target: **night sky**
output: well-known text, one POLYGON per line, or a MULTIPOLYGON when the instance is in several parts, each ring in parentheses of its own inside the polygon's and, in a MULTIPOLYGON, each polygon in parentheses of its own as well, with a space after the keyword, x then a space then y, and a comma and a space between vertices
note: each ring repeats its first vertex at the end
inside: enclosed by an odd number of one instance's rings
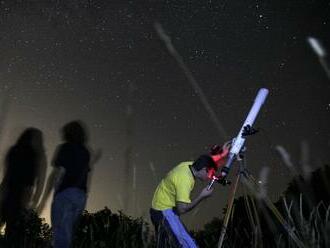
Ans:
MULTIPOLYGON (((66 122, 76 119, 82 119, 89 126, 90 146, 94 149, 102 148, 103 156, 95 167, 87 209, 93 212, 107 206, 114 211, 125 208, 126 196, 130 197, 127 212, 135 216, 143 216, 147 218, 153 192, 159 181, 171 168, 181 161, 195 159, 211 145, 217 143, 221 144, 228 138, 236 136, 259 88, 264 87, 270 89, 270 94, 257 119, 256 126, 263 130, 248 140, 247 158, 249 170, 257 178, 264 165, 270 168, 270 176, 266 186, 271 198, 275 199, 285 188, 290 178, 290 174, 274 149, 277 144, 288 150, 299 171, 302 142, 309 142, 311 167, 316 168, 329 162, 330 135, 329 131, 330 97, 330 82, 317 57, 307 42, 309 36, 317 38, 330 52, 330 2, 323 0, 297 0, 255 1, 249 0, 197 1, 159 0, 141 1, 81 0, 7 1, 0 1, 0 138, 1 160, 25 126, 35 126, 44 132, 48 161, 52 158, 55 147, 61 142, 59 130, 66 122), (154 28, 156 22, 160 23, 202 89, 226 132, 226 137, 220 134, 182 70, 168 51, 154 28)), ((184 218, 189 227, 199 227, 213 217, 221 216, 228 194, 228 187, 217 186, 214 196, 201 204, 196 218, 194 211, 184 218)), ((44 216, 49 216, 49 209, 45 209, 44 216)))

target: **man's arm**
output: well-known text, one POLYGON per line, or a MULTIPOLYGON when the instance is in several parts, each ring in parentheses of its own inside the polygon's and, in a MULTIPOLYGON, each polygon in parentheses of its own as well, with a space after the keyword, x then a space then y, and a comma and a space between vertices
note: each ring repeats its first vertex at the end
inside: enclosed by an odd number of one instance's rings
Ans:
POLYGON ((210 196, 211 196, 212 192, 213 192, 213 188, 212 187, 209 191, 207 188, 209 187, 205 187, 200 193, 191 203, 177 202, 176 205, 176 209, 178 214, 180 215, 190 211, 191 210, 195 207, 204 199, 210 196))
POLYGON ((42 211, 53 189, 57 189, 63 179, 63 177, 65 173, 65 168, 63 167, 53 167, 53 169, 48 178, 44 193, 39 205, 37 209, 37 212, 40 214, 42 211))
POLYGON ((91 151, 91 156, 90 165, 90 170, 87 177, 87 195, 90 192, 91 186, 92 177, 94 173, 94 169, 95 165, 100 159, 102 156, 102 151, 103 150, 99 149, 95 151, 97 152, 91 151))
POLYGON ((34 186, 34 190, 33 197, 31 201, 31 205, 34 210, 37 206, 41 197, 44 187, 47 169, 46 166, 47 166, 46 157, 42 157, 39 162, 38 167, 38 171, 36 181, 34 186))

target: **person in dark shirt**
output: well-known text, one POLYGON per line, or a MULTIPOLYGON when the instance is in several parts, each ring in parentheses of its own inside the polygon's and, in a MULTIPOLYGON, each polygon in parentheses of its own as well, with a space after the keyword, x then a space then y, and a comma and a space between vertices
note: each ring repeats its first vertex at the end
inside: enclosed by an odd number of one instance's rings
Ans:
POLYGON ((88 150, 84 145, 77 143, 65 143, 60 145, 54 159, 53 164, 54 168, 60 168, 66 170, 60 183, 56 189, 56 193, 62 192, 68 188, 77 188, 85 192, 87 191, 87 184, 88 174, 90 170, 89 164, 90 162, 90 154, 88 150))
POLYGON ((86 146, 87 140, 87 136, 86 129, 81 121, 74 121, 65 125, 62 130, 63 138, 65 142, 58 146, 52 163, 53 171, 49 177, 46 191, 43 200, 38 209, 41 211, 45 203, 52 188, 55 190, 51 209, 51 220, 53 232, 53 244, 54 248, 66 248, 70 247, 72 239, 75 224, 85 208, 89 186, 89 175, 91 170, 90 166, 101 156, 99 155, 92 162, 90 152, 86 146))
POLYGON ((46 172, 46 157, 43 142, 43 137, 42 132, 38 129, 30 127, 24 130, 18 139, 15 145, 10 148, 5 159, 5 171, 3 180, 0 187, 0 194, 1 198, 0 207, 0 219, 1 225, 6 223, 6 239, 11 243, 17 234, 17 228, 25 210, 35 208, 40 198, 44 184, 46 172))

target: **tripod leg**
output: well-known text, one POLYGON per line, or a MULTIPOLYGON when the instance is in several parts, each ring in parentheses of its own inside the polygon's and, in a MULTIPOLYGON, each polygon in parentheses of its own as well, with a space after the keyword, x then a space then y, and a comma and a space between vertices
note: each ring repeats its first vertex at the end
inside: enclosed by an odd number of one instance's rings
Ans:
POLYGON ((238 173, 234 184, 233 185, 231 189, 230 197, 229 198, 228 207, 222 227, 219 240, 218 243, 218 248, 221 248, 223 243, 230 216, 232 211, 233 204, 235 196, 235 194, 237 190, 238 183, 240 179, 241 174, 239 173, 238 173))

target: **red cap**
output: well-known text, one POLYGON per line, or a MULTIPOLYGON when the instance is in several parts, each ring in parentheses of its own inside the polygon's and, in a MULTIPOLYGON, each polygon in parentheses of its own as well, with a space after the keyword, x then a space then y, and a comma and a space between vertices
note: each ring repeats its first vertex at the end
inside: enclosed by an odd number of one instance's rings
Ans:
POLYGON ((211 180, 215 175, 216 171, 225 164, 225 159, 229 153, 229 149, 225 147, 224 149, 220 146, 216 144, 211 147, 209 155, 212 159, 216 165, 216 168, 209 168, 208 171, 208 176, 211 180))
POLYGON ((225 148, 226 149, 221 150, 221 153, 215 154, 211 154, 211 156, 213 160, 217 166, 218 168, 222 166, 224 163, 225 162, 224 159, 228 154, 229 153, 229 149, 225 148))

